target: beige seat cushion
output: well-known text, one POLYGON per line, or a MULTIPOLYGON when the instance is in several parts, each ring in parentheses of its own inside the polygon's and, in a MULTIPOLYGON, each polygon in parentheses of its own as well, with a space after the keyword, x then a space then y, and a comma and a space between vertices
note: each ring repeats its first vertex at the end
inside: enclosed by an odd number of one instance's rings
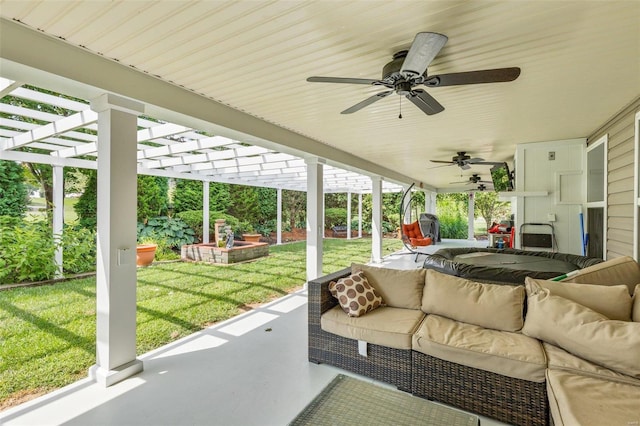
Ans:
POLYGON ((576 356, 556 346, 543 342, 543 347, 548 361, 548 368, 565 370, 577 374, 591 376, 607 380, 614 380, 636 385, 640 387, 640 380, 631 377, 593 363, 576 356))
POLYGON ((635 288, 633 300, 632 315, 632 321, 636 322, 640 322, 640 284, 638 284, 635 288))
POLYGON ((410 309, 420 309, 425 277, 425 269, 401 270, 357 264, 351 264, 352 273, 359 271, 363 271, 368 280, 370 285, 381 295, 385 304, 390 307, 410 309))
POLYGON ((517 333, 487 329, 479 326, 464 323, 436 315, 428 315, 413 338, 413 350, 448 361, 492 372, 506 376, 536 382, 544 382, 547 364, 543 349, 539 341, 517 333))
POLYGON ((640 265, 631 257, 626 256, 606 261, 583 269, 575 275, 564 280, 568 282, 588 284, 611 285, 627 285, 630 294, 633 294, 634 287, 640 282, 640 265))
POLYGON ((631 321, 631 313, 632 299, 625 285, 608 286, 600 285, 582 284, 534 279, 526 276, 525 283, 530 286, 538 286, 549 290, 551 294, 571 300, 606 316, 607 318, 625 321, 631 321))
POLYGON ((425 316, 420 310, 416 310, 386 307, 380 307, 360 317, 350 317, 342 311, 341 306, 336 306, 323 314, 321 318, 321 328, 325 331, 344 337, 398 349, 411 349, 412 336, 425 316))
POLYGON ((422 300, 422 309, 425 313, 438 315, 463 322, 497 330, 510 331, 519 331, 523 325, 523 312, 525 296, 525 290, 523 286, 517 286, 480 283, 438 272, 434 270, 427 270, 424 290, 422 300))
POLYGON ((571 300, 550 294, 549 290, 527 284, 528 308, 524 326, 522 332, 531 337, 536 338, 560 347, 582 358, 630 376, 640 378, 640 323, 610 320, 603 315, 571 300))
POLYGON ((610 426, 618 425, 622 426, 637 425, 640 418, 640 387, 629 384, 592 377, 574 374, 566 371, 549 369, 547 373, 547 389, 551 412, 555 426, 601 426, 605 425, 610 426))

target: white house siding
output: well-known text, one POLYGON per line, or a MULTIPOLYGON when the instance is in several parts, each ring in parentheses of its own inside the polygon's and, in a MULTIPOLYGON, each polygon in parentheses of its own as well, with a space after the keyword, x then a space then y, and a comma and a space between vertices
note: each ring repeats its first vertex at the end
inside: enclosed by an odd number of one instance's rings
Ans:
POLYGON ((633 256, 633 243, 634 221, 633 215, 634 203, 633 195, 634 183, 634 116, 640 109, 640 97, 623 109, 588 138, 588 144, 594 142, 604 135, 608 133, 608 167, 607 190, 608 197, 607 222, 607 246, 606 260, 622 256, 633 256))

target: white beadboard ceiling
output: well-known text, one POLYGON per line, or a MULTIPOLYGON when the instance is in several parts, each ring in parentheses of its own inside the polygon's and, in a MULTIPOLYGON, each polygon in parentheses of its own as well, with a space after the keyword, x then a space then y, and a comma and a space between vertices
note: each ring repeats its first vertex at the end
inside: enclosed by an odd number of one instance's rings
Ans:
POLYGON ((0 17, 12 20, 210 98, 241 111, 385 167, 442 190, 476 172, 489 180, 489 167, 477 165, 466 171, 452 165, 433 169, 429 159, 449 160, 458 150, 489 161, 511 161, 518 143, 586 137, 640 94, 640 1, 198 1, 20 1, 0 1, 0 17), (523 71, 515 82, 425 89, 446 108, 442 113, 428 117, 406 100, 394 94, 354 114, 341 116, 340 112, 381 90, 372 86, 308 83, 307 76, 380 78, 382 69, 396 51, 408 48, 417 32, 432 31, 448 35, 449 41, 427 70, 434 74, 519 66, 523 71), (400 105, 403 118, 398 118, 400 105))

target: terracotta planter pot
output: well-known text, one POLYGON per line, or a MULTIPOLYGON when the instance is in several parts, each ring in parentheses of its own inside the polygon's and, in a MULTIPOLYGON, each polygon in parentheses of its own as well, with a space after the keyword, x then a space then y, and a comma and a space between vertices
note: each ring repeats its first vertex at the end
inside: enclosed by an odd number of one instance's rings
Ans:
POLYGON ((136 262, 138 266, 148 266, 152 263, 154 259, 157 246, 156 244, 142 244, 137 246, 136 253, 137 251, 137 262, 136 262))
POLYGON ((260 234, 243 234, 243 237, 244 241, 251 242, 259 242, 262 235, 260 234))

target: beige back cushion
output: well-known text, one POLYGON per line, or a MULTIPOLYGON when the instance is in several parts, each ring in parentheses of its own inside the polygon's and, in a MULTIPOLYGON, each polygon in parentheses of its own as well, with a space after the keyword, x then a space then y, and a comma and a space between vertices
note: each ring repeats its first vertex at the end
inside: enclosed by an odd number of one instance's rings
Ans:
POLYGON ((636 322, 640 322, 640 284, 638 284, 635 288, 633 300, 634 300, 633 304, 632 313, 632 321, 636 322))
POLYGON ((640 323, 610 320, 603 315, 582 305, 565 298, 551 294, 549 290, 527 283, 527 313, 522 333, 560 347, 573 354, 587 360, 633 377, 640 378, 640 323))
POLYGON ((492 329, 506 331, 519 331, 523 325, 523 311, 525 295, 524 286, 517 286, 479 283, 431 270, 427 270, 424 290, 422 300, 422 310, 426 313, 436 314, 459 321, 492 329))
POLYGON ((391 269, 359 264, 352 264, 351 268, 352 272, 363 271, 368 280, 369 284, 381 295, 385 304, 391 307, 410 309, 420 309, 425 277, 425 269, 403 270, 391 269))
POLYGON ((576 275, 563 280, 567 282, 606 285, 627 285, 629 294, 633 294, 634 287, 640 282, 640 265, 631 257, 625 256, 600 263, 580 270, 576 275))
POLYGON ((566 298, 585 306, 611 319, 626 321, 631 321, 631 316, 632 299, 629 294, 627 286, 623 285, 612 286, 608 286, 549 281, 545 280, 534 279, 527 277, 524 281, 531 286, 538 286, 549 290, 554 295, 566 298))

